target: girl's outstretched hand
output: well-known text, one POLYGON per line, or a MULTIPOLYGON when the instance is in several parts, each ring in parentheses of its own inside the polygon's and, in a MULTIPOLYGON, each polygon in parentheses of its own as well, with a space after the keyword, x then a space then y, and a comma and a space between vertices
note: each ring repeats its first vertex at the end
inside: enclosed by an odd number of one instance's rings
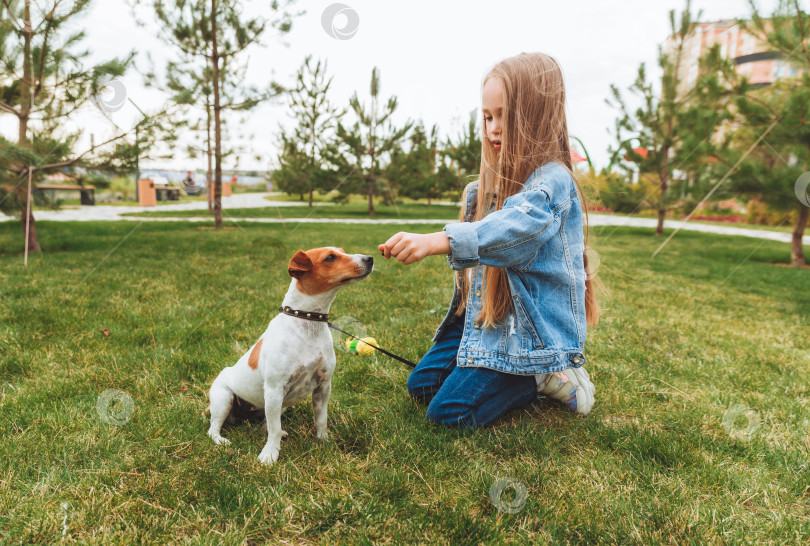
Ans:
POLYGON ((396 234, 383 244, 377 247, 386 259, 393 257, 405 265, 414 263, 430 255, 445 254, 450 253, 450 243, 444 231, 427 234, 420 234, 401 232, 396 234))

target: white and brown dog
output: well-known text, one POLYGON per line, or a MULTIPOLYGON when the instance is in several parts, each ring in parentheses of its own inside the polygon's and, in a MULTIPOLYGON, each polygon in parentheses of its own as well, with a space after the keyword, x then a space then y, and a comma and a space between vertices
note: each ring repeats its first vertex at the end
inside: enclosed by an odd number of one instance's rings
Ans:
POLYGON ((273 318, 259 340, 233 366, 225 368, 214 381, 210 390, 210 426, 208 434, 216 444, 228 444, 228 440, 221 436, 221 427, 231 413, 235 400, 241 399, 258 408, 263 408, 268 432, 268 441, 258 457, 263 464, 271 464, 278 459, 281 439, 287 435, 281 428, 281 413, 288 407, 311 394, 317 438, 327 439, 327 407, 331 392, 331 378, 335 367, 336 357, 327 322, 329 309, 338 291, 343 287, 366 278, 373 271, 373 257, 357 254, 350 255, 340 248, 327 247, 297 252, 289 263, 288 272, 293 279, 277 316, 273 318))

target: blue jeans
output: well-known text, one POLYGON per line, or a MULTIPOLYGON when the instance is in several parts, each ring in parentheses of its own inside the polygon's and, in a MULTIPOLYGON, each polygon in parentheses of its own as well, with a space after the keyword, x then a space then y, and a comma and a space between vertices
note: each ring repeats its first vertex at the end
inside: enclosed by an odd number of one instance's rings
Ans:
POLYGON ((485 426, 510 409, 533 402, 537 397, 537 386, 534 375, 512 375, 487 368, 473 367, 457 367, 456 358, 463 332, 464 320, 458 320, 449 326, 444 334, 422 358, 407 380, 408 393, 419 401, 428 403, 427 418, 437 424, 470 428, 485 426))

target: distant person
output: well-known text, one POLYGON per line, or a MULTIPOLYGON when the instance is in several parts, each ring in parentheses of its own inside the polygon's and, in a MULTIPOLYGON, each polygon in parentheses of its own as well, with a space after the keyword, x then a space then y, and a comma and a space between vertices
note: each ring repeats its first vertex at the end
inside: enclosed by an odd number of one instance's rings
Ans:
POLYGON ((187 171, 186 178, 182 182, 184 189, 188 195, 198 195, 202 192, 202 188, 196 185, 191 171, 187 171))

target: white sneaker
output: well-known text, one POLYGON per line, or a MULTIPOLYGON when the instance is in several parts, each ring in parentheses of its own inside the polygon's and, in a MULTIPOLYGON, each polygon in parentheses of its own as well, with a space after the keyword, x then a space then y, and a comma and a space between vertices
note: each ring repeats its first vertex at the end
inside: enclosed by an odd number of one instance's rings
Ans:
POLYGON ((588 372, 582 367, 572 368, 559 372, 535 375, 538 390, 538 394, 544 395, 563 402, 570 410, 583 415, 587 415, 591 411, 594 401, 595 387, 590 380, 588 372))

